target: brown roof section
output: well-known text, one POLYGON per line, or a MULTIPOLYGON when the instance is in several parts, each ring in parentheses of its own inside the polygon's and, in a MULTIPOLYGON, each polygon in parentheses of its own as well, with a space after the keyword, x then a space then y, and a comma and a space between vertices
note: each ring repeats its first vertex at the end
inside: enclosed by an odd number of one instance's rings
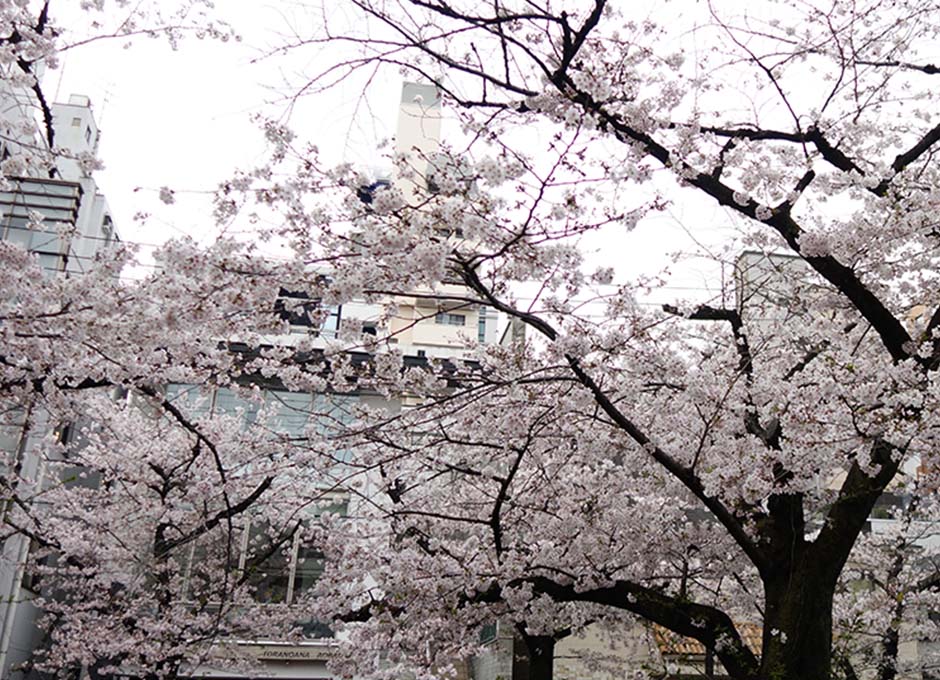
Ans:
MULTIPOLYGON (((695 656, 704 656, 706 651, 704 646, 697 640, 680 635, 658 625, 653 624, 652 628, 657 646, 661 654, 666 655, 695 656)), ((749 649, 756 655, 760 655, 762 640, 762 627, 756 624, 736 622, 735 627, 749 649)))

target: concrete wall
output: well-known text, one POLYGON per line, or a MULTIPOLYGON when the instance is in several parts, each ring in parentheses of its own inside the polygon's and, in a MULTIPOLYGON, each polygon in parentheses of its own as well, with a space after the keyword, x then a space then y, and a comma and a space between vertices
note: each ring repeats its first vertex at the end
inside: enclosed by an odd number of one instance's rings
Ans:
MULTIPOLYGON (((36 628, 37 610, 30 603, 34 595, 23 587, 24 568, 30 544, 29 539, 19 534, 6 539, 0 547, 0 679, 22 677, 12 671, 29 659, 33 649, 41 639, 40 631, 36 628)), ((43 412, 32 412, 28 417, 16 441, 15 449, 9 452, 6 460, 9 472, 18 472, 18 476, 28 483, 43 486, 46 465, 39 450, 41 440, 47 434, 49 425, 43 412)), ((4 507, 3 512, 13 512, 12 508, 4 507)))
POLYGON ((408 176, 396 176, 395 185, 401 192, 407 202, 415 201, 415 191, 424 190, 428 167, 428 159, 439 149, 441 138, 441 126, 442 114, 440 94, 436 86, 429 84, 405 82, 403 86, 398 118, 395 149, 398 153, 404 155, 410 172, 408 176))
MULTIPOLYGON (((21 536, 12 536, 0 546, 0 677, 5 679, 22 677, 12 671, 27 660, 42 638, 36 627, 37 610, 30 602, 34 595, 23 588, 23 568, 29 548, 29 540, 21 536)), ((96 252, 110 245, 116 237, 107 205, 88 169, 73 159, 61 158, 58 164, 58 178, 52 183, 75 182, 81 187, 81 196, 72 236, 62 254, 67 254, 63 267, 66 272, 77 273, 87 270, 96 252)), ((96 154, 99 134, 88 97, 73 94, 67 102, 52 104, 56 147, 72 154, 96 154)), ((42 486, 45 466, 39 447, 39 440, 48 430, 44 413, 32 413, 29 434, 5 432, 4 443, 16 442, 16 449, 7 457, 6 464, 19 469, 20 476, 42 486)), ((0 125, 3 129, 24 131, 21 141, 42 146, 42 139, 35 116, 37 109, 28 92, 9 97, 10 92, 0 92, 0 125), (30 140, 25 132, 31 126, 36 131, 30 140)))
POLYGON ((622 680, 634 671, 650 668, 654 658, 651 649, 651 641, 646 627, 641 624, 621 624, 609 627, 601 624, 591 624, 579 635, 569 637, 557 642, 555 650, 555 680, 622 680))

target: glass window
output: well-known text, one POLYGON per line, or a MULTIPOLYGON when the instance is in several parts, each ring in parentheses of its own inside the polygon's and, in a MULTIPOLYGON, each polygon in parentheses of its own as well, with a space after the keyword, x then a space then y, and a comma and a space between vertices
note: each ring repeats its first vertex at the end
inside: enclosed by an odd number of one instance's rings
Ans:
MULTIPOLYGON (((353 421, 353 406, 358 400, 357 396, 348 395, 296 393, 270 390, 265 392, 265 407, 269 418, 265 424, 272 432, 292 438, 301 438, 309 434, 327 439, 340 438, 345 427, 353 421)), ((334 455, 339 460, 345 460, 348 453, 338 448, 334 455)))
POLYGON ((32 237, 31 231, 25 228, 20 228, 17 226, 12 226, 6 230, 5 238, 10 242, 21 247, 26 250, 29 250, 32 237))
MULTIPOLYGON (((202 536, 179 554, 189 564, 183 568, 185 582, 184 591, 189 601, 203 605, 226 601, 231 594, 227 589, 239 584, 248 587, 251 599, 260 604, 300 604, 305 594, 309 594, 324 572, 326 563, 317 541, 315 531, 295 521, 276 527, 268 522, 256 520, 246 529, 245 525, 236 525, 231 535, 221 528, 202 536), (226 582, 221 576, 223 569, 234 577, 226 582)), ((333 635, 328 627, 315 621, 298 620, 307 637, 323 637, 333 635)), ((346 502, 338 502, 318 511, 346 515, 346 502)))
POLYGON ((170 384, 166 390, 166 399, 192 417, 197 418, 208 413, 212 404, 211 394, 199 386, 184 384, 170 384))
POLYGON ((288 602, 290 579, 295 547, 295 538, 296 532, 288 530, 276 532, 266 523, 254 523, 250 528, 244 554, 242 572, 245 583, 251 587, 254 598, 259 602, 270 603, 288 602))
POLYGON ((335 337, 339 327, 341 312, 341 306, 323 305, 321 300, 311 298, 306 292, 281 289, 275 304, 275 311, 281 319, 286 321, 299 332, 305 332, 316 331, 325 337, 335 337))
POLYGON ((464 326, 466 322, 466 316, 461 314, 447 313, 442 312, 435 315, 435 323, 439 324, 457 326, 464 326))
POLYGON ((265 403, 272 413, 272 419, 269 426, 275 432, 292 437, 299 437, 303 436, 308 422, 310 418, 314 400, 312 395, 305 393, 294 393, 282 391, 266 391, 265 396, 265 403))
POLYGON ((42 269, 46 272, 57 272, 62 270, 64 264, 63 259, 61 256, 49 254, 41 253, 39 255, 39 263, 42 269))
POLYGON ((7 466, 12 464, 19 446, 25 422, 25 411, 21 408, 11 408, 0 413, 0 465, 7 466))
POLYGON ((320 328, 320 334, 325 337, 331 338, 335 338, 339 327, 340 317, 340 306, 328 306, 324 308, 327 312, 327 315, 323 323, 320 328))
POLYGON ((226 600, 229 595, 225 590, 232 586, 231 579, 227 582, 220 577, 220 568, 224 568, 228 573, 236 573, 241 565, 240 561, 244 551, 245 525, 236 523, 231 534, 224 527, 202 535, 191 544, 182 548, 181 559, 189 558, 184 591, 189 600, 201 604, 216 603, 226 600))
POLYGON ((255 422, 261 406, 258 402, 240 394, 229 388, 220 388, 216 390, 215 402, 213 412, 216 414, 223 414, 235 416, 241 415, 245 428, 255 422))
POLYGON ((63 241, 58 234, 47 230, 33 229, 25 225, 9 224, 10 222, 24 220, 24 218, 11 218, 6 221, 10 227, 6 230, 6 240, 27 250, 59 255, 65 250, 63 241))
POLYGON ((299 542, 292 594, 292 602, 303 593, 311 589, 323 574, 325 566, 325 560, 323 554, 310 537, 302 537, 299 542))
MULTIPOLYGON (((268 522, 255 522, 250 527, 244 548, 240 567, 245 583, 251 587, 254 600, 263 603, 294 603, 305 592, 311 589, 324 573, 325 558, 316 541, 316 533, 307 528, 288 525, 277 532, 268 522)), ((338 503, 321 512, 347 513, 345 503, 338 503)))

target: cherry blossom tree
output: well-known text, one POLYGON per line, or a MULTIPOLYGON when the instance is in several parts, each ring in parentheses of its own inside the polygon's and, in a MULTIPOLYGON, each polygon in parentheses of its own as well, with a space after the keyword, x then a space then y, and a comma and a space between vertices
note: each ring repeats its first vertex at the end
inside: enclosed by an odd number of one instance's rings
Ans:
POLYGON ((335 404, 282 400, 288 389, 307 394, 328 392, 329 382, 319 371, 301 368, 321 361, 265 346, 264 337, 288 332, 274 309, 278 285, 298 282, 285 264, 273 265, 246 255, 239 244, 221 242, 208 251, 177 242, 157 255, 163 271, 131 286, 118 276, 130 256, 126 251, 112 253, 85 275, 69 278, 45 277, 35 258, 17 246, 1 241, 3 290, 16 293, 2 302, 2 425, 15 424, 24 449, 4 467, 4 538, 22 534, 33 541, 30 572, 44 612, 48 642, 35 658, 39 669, 64 672, 87 664, 94 676, 119 668, 157 673, 152 677, 174 677, 185 664, 198 663, 214 640, 277 631, 285 637, 305 622, 292 610, 257 608, 259 593, 281 576, 269 565, 298 541, 315 548, 316 516, 327 522, 338 501, 328 479, 311 487, 313 463, 333 451, 316 414, 335 417, 335 404), (249 522, 271 529, 242 546, 249 522), (281 380, 238 382, 238 375, 270 376, 276 366, 281 380))
POLYGON ((3 243, 0 384, 5 409, 74 425, 82 445, 68 446, 53 427, 43 441, 57 483, 9 477, 5 525, 33 539, 51 642, 41 662, 58 669, 84 664, 100 675, 116 668, 167 678, 186 671, 241 631, 296 634, 297 611, 341 629, 338 674, 444 676, 455 661, 478 652, 477 630, 496 619, 514 626, 528 650, 531 679, 553 678, 555 644, 593 624, 612 627, 638 619, 700 641, 735 679, 895 677, 930 665, 929 654, 905 661, 901 643, 933 640, 938 582, 931 529, 937 513, 937 263, 934 63, 940 8, 920 1, 768 2, 742 9, 680 3, 618 9, 602 0, 577 6, 352 0, 358 18, 298 39, 285 50, 332 46, 342 61, 304 85, 309 93, 361 68, 402 68, 437 83, 460 129, 436 157, 406 154, 392 158, 400 184, 365 192, 357 169, 324 167, 312 146, 281 122, 265 123, 271 163, 239 174, 219 189, 215 218, 262 211, 278 226, 258 231, 258 242, 289 244, 289 262, 265 262, 254 246, 225 241, 204 252, 185 242, 166 246, 159 271, 136 285, 116 282, 127 254, 116 254, 85 278, 44 279, 27 253, 3 243), (721 205, 740 233, 722 255, 730 266, 742 248, 777 254, 737 263, 737 279, 709 299, 645 305, 661 281, 596 266, 583 246, 595 237, 626 250, 647 219, 678 203, 721 205), (432 312, 488 306, 524 330, 498 346, 480 346, 468 361, 414 361, 396 347, 396 304, 430 300, 432 312), (385 310, 369 331, 349 322, 333 343, 271 341, 287 329, 274 313, 277 289, 304 290, 321 307, 365 300, 385 310), (259 606, 250 573, 310 526, 328 562, 322 580, 282 609, 259 606), (262 389, 274 384, 288 393, 375 394, 326 431, 311 418, 299 434, 285 435, 262 389), (252 511, 274 530, 236 565, 235 538, 252 511), (235 392, 242 407, 215 413, 177 387, 235 392), (333 489, 348 499, 349 517, 312 520, 308 508, 334 503, 333 489), (764 631, 758 653, 746 646, 736 623, 759 623, 764 631))
MULTIPOLYGON (((287 311, 277 297, 282 286, 316 296, 318 286, 299 261, 258 258, 254 245, 223 239, 207 250, 181 239, 157 251, 152 275, 130 282, 122 276, 136 256, 133 244, 100 251, 83 276, 49 276, 35 256, 13 242, 0 241, 3 298, 0 304, 0 430, 3 436, 2 498, 4 559, 10 542, 24 537, 32 543, 25 575, 43 613, 46 638, 33 659, 33 669, 65 676, 86 670, 93 677, 108 676, 118 669, 148 677, 174 677, 204 660, 208 649, 232 638, 274 631, 286 638, 311 622, 292 611, 257 606, 272 588, 282 598, 269 565, 293 547, 317 564, 316 517, 326 523, 339 506, 328 480, 311 488, 310 461, 329 450, 322 420, 337 419, 337 404, 282 396, 330 392, 330 379, 322 372, 322 349, 315 358, 308 338, 285 350, 271 346, 270 337, 288 334, 287 311), (311 436, 296 444, 309 424, 311 436)), ((56 22, 56 3, 2 2, 0 8, 0 43, 3 47, 0 86, 5 105, 2 170, 4 179, 53 176, 58 150, 39 71, 54 66, 58 55, 93 41, 114 38, 118 48, 134 36, 164 37, 174 45, 184 34, 228 40, 231 30, 204 12, 212 3, 81 3, 90 18, 91 33, 75 33, 56 22)), ((309 301, 300 312, 320 320, 321 312, 309 301)), ((43 229, 42 214, 31 215, 29 228, 43 229)), ((2 189, 18 191, 15 180, 2 189)), ((65 228, 60 239, 76 237, 65 228)))
POLYGON ((358 18, 297 41, 292 47, 336 46, 344 60, 304 85, 308 92, 358 68, 399 68, 437 83, 461 127, 447 161, 409 156, 393 159, 419 186, 380 191, 367 206, 353 199, 354 173, 319 173, 302 149, 288 181, 268 184, 265 196, 287 210, 284 232, 312 253, 335 254, 334 294, 397 298, 422 289, 443 304, 493 307, 527 328, 528 340, 482 350, 475 365, 416 395, 419 405, 405 413, 361 419, 352 463, 378 472, 360 521, 337 535, 329 553, 336 570, 320 590, 356 646, 388 652, 370 673, 393 676, 397 659, 436 665, 474 650, 473 628, 497 618, 514 624, 530 650, 532 678, 550 678, 555 641, 596 621, 635 616, 702 642, 734 678, 860 677, 869 665, 885 680, 904 670, 898 640, 929 640, 936 632, 925 614, 936 598, 929 535, 935 472, 934 381, 938 364, 936 270, 934 85, 937 6, 916 2, 770 2, 736 9, 707 3, 618 7, 603 1, 582 4, 355 1, 358 18), (651 309, 642 303, 652 283, 630 279, 610 289, 611 271, 592 269, 579 244, 593 231, 606 234, 611 247, 630 247, 624 232, 668 203, 704 199, 720 205, 742 234, 731 247, 783 251, 795 262, 779 271, 776 296, 749 291, 748 273, 712 299, 651 309), (879 500, 889 491, 900 498, 891 535, 864 533, 879 500), (733 622, 758 621, 764 632, 758 655, 745 645, 733 622), (579 303, 596 291, 601 320, 579 303), (535 301, 520 298, 520 284, 537 281, 535 301), (323 198, 316 208, 295 201, 299 193, 323 198))

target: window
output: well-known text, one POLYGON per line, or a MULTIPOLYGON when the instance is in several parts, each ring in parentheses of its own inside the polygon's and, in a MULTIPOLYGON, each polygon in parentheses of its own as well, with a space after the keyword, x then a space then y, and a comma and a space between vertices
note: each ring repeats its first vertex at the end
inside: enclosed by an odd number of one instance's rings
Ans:
POLYGON ((114 233, 113 222, 110 215, 105 215, 103 218, 101 228, 102 238, 105 246, 109 245, 113 239, 114 233))
POLYGON ((250 588, 255 600, 265 603, 290 603, 291 596, 292 566, 295 558, 297 532, 286 529, 275 531, 266 523, 253 523, 249 528, 242 549, 239 570, 244 581, 250 588))
POLYGON ((45 253, 39 253, 38 256, 40 266, 45 274, 49 274, 61 271, 64 269, 65 261, 62 256, 45 253))
POLYGON ((26 413, 24 409, 12 407, 0 413, 0 462, 5 468, 14 464, 24 431, 26 420, 26 413))
POLYGON ((81 118, 77 117, 73 117, 71 121, 71 126, 74 127, 80 127, 81 125, 81 118))
POLYGON ((91 142, 92 132, 90 127, 86 127, 85 132, 85 137, 86 143, 90 143, 91 142))
MULTIPOLYGON (((295 604, 302 595, 313 587, 324 571, 324 557, 312 531, 302 522, 295 520, 276 526, 262 519, 242 522, 230 535, 224 526, 199 537, 181 559, 186 562, 183 591, 185 599, 197 606, 210 606, 226 599, 233 582, 223 583, 218 578, 220 568, 226 568, 236 581, 247 587, 254 601, 267 604, 295 604)), ((265 428, 273 436, 332 438, 342 433, 342 429, 353 417, 352 406, 357 400, 355 396, 290 392, 279 390, 241 390, 229 387, 212 390, 193 385, 176 384, 166 387, 166 399, 192 418, 218 413, 240 418, 245 428, 254 425, 265 428)), ((307 637, 324 637, 333 634, 322 622, 304 620, 297 622, 307 637)), ((318 511, 346 515, 346 503, 340 501, 318 511)), ((339 463, 345 459, 346 452, 339 449, 330 454, 339 463)))
POLYGON ((481 307, 478 313, 478 340, 481 344, 486 342, 486 307, 481 307))
MULTIPOLYGON (((245 392, 229 388, 218 388, 213 392, 193 385, 173 384, 166 389, 166 399, 195 419, 210 413, 241 417, 244 429, 256 423, 263 412, 266 417, 262 425, 274 435, 301 438, 309 434, 327 439, 339 436, 353 418, 352 408, 358 400, 357 396, 337 394, 315 394, 277 390, 262 390, 259 397, 251 398, 245 392)), ((345 461, 348 452, 338 449, 332 454, 336 461, 345 461)))
MULTIPOLYGON (((188 563, 185 591, 189 600, 196 603, 208 604, 228 597, 219 581, 218 567, 228 564, 227 568, 235 580, 227 586, 246 585, 252 599, 261 604, 297 604, 302 596, 313 588, 325 571, 325 558, 315 539, 315 534, 306 523, 290 523, 275 527, 269 522, 258 520, 236 528, 230 548, 228 534, 223 530, 199 538, 188 551, 188 563)), ((320 511, 346 515, 346 504, 339 502, 320 511)))
POLYGON ((466 322, 466 315, 442 312, 435 315, 435 323, 444 325, 459 326, 464 326, 466 322))
POLYGON ((212 409, 212 394, 199 386, 183 384, 170 384, 166 390, 166 400, 170 402, 194 419, 207 414, 212 409))
POLYGON ((48 181, 22 178, 11 181, 12 186, 0 192, 0 237, 18 245, 38 255, 39 262, 47 274, 64 270, 68 251, 68 241, 64 234, 74 228, 81 194, 80 184, 68 182, 48 181))
POLYGON ((481 626, 479 634, 479 640, 482 645, 496 640, 498 633, 498 622, 493 622, 481 626))
POLYGON ((311 298, 306 292, 281 289, 275 304, 275 311, 278 316, 290 324, 292 332, 315 332, 324 337, 335 337, 339 328, 341 311, 341 307, 325 305, 318 299, 311 298))
MULTIPOLYGON (((248 532, 249 542, 243 555, 242 574, 252 591, 253 599, 259 603, 297 605, 301 603, 324 573, 325 559, 314 539, 314 533, 303 526, 297 528, 290 536, 276 535, 267 524, 256 524, 248 532)), ((327 638, 333 636, 333 632, 325 623, 304 617, 296 622, 305 638, 327 638)), ((330 506, 329 511, 345 515, 345 505, 330 506)), ((303 607, 298 607, 298 612, 303 614, 303 607)))

